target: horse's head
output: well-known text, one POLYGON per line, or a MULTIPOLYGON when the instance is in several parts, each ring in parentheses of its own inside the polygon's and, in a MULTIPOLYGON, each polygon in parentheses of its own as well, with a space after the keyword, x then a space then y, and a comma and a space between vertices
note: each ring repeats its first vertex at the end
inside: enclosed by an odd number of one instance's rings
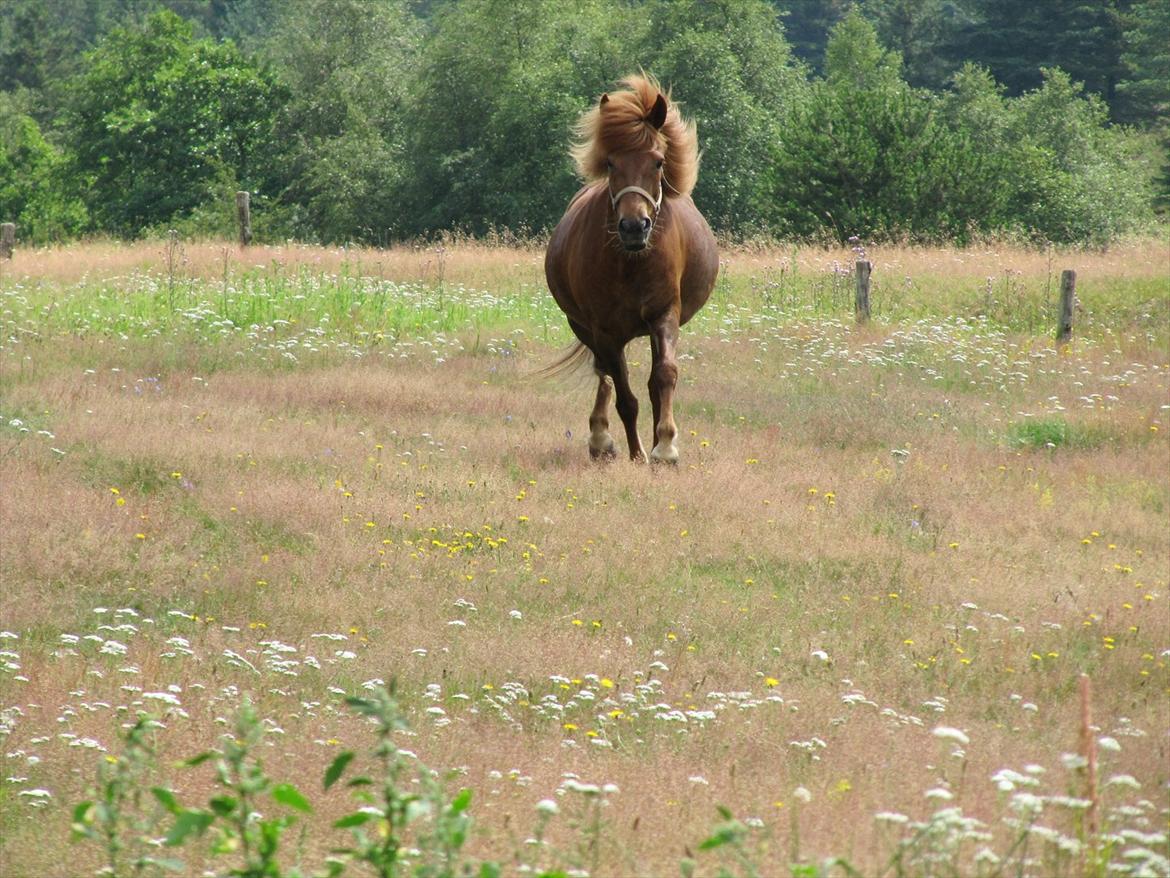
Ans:
MULTIPOLYGON (((656 147, 644 149, 630 149, 611 152, 606 159, 607 185, 619 241, 627 252, 637 252, 646 249, 661 207, 664 193, 664 153, 656 147)), ((666 120, 668 105, 664 96, 660 93, 644 122, 656 130, 660 129, 666 120)), ((608 100, 608 95, 601 98, 602 107, 608 100)))
POLYGON ((604 183, 609 191, 611 228, 621 246, 628 252, 643 251, 651 245, 654 227, 666 199, 689 195, 695 184, 699 161, 698 144, 694 124, 685 120, 653 77, 641 74, 624 78, 623 83, 629 88, 602 96, 598 104, 582 115, 576 126, 577 139, 572 154, 585 181, 604 183))

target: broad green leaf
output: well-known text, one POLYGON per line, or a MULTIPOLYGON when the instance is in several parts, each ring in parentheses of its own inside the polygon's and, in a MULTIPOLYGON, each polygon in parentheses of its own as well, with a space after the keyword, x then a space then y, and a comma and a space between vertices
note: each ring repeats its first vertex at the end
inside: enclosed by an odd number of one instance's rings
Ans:
POLYGON ((183 811, 179 814, 175 824, 166 837, 165 844, 172 847, 183 844, 191 834, 200 835, 213 823, 215 817, 213 813, 192 809, 183 811))
POLYGON ((471 802, 472 792, 471 788, 463 788, 451 802, 449 808, 452 813, 458 814, 466 810, 471 802))
POLYGON ((212 810, 217 816, 224 817, 229 815, 234 812, 238 803, 236 798, 224 795, 225 796, 216 796, 209 800, 209 805, 212 810))
POLYGON ((342 829, 355 827, 363 825, 373 819, 377 816, 366 812, 355 812, 339 819, 333 824, 334 828, 342 829))
POLYGON ((717 828, 714 834, 699 845, 699 850, 711 850, 732 842, 736 839, 736 832, 732 828, 724 826, 717 828))
POLYGON ((178 814, 182 808, 171 790, 161 787, 152 787, 151 792, 169 813, 174 814, 178 814))
POLYGON ((351 751, 342 751, 331 763, 326 770, 323 783, 326 791, 339 780, 348 765, 356 755, 351 751))
POLYGON ((271 795, 275 801, 305 813, 310 813, 313 809, 307 798, 291 784, 283 783, 273 787, 271 795))
POLYGON ((76 805, 73 812, 72 819, 74 823, 84 824, 90 822, 89 816, 94 803, 91 801, 83 801, 76 805))

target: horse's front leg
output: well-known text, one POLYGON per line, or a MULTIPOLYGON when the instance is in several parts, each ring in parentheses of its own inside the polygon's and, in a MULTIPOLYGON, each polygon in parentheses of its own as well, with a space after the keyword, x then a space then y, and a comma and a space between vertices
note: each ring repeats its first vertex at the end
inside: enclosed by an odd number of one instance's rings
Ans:
MULTIPOLYGON (((596 361, 600 371, 612 377, 616 399, 616 408, 624 426, 631 460, 638 462, 645 462, 647 458, 637 430, 637 421, 639 406, 638 401, 630 386, 627 363, 623 347, 615 346, 603 354, 596 352, 596 361)), ((599 387, 599 400, 602 391, 599 387)))
POLYGON ((592 459, 611 459, 616 457, 616 445, 609 431, 608 410, 613 394, 613 382, 599 367, 597 371, 599 382, 595 403, 589 419, 590 430, 589 451, 592 459))
POLYGON ((676 349, 679 333, 679 320, 677 312, 671 311, 650 323, 650 337, 653 362, 648 385, 653 413, 655 443, 650 453, 650 461, 675 464, 679 461, 679 453, 675 442, 677 430, 673 415, 673 396, 677 383, 678 373, 676 349))

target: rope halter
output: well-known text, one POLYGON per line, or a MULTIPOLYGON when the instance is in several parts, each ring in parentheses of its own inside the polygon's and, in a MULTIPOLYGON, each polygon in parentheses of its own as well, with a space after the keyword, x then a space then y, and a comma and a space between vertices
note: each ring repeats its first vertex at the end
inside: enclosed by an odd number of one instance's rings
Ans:
POLYGON ((640 195, 644 197, 650 202, 653 207, 656 216, 660 211, 663 195, 663 190, 661 186, 657 199, 653 196, 644 188, 634 185, 630 185, 625 187, 615 194, 611 194, 611 203, 612 209, 616 211, 617 205, 622 197, 626 194, 632 192, 640 195))

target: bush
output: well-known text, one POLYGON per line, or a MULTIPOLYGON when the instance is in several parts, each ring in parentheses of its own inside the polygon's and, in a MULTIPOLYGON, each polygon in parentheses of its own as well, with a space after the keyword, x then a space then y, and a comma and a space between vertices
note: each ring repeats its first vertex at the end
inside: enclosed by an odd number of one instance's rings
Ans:
POLYGON ((165 10, 149 17, 141 27, 114 29, 87 57, 87 69, 70 83, 69 133, 75 150, 70 171, 99 229, 129 236, 188 215, 205 203, 225 176, 234 178, 240 187, 270 192, 277 184, 281 163, 272 133, 273 119, 288 95, 271 74, 250 64, 232 44, 194 39, 191 26, 165 10))
POLYGON ((34 119, 22 112, 11 95, 0 94, 0 221, 16 222, 20 239, 36 244, 40 244, 74 237, 84 229, 87 221, 87 213, 84 204, 66 190, 62 173, 65 157, 46 141, 34 119))
POLYGON ((854 234, 869 238, 909 237, 916 240, 966 240, 972 235, 1022 235, 1053 242, 1107 242, 1150 221, 1152 192, 1138 157, 1140 142, 1127 130, 1108 127, 1106 107, 1059 70, 1045 70, 1043 86, 1016 99, 1006 99, 988 72, 969 65, 955 76, 953 90, 941 96, 911 89, 901 77, 898 58, 880 48, 873 28, 854 10, 835 28, 827 51, 825 80, 814 83, 807 100, 796 106, 773 153, 774 224, 800 236, 813 236, 826 227, 842 242, 854 234))

